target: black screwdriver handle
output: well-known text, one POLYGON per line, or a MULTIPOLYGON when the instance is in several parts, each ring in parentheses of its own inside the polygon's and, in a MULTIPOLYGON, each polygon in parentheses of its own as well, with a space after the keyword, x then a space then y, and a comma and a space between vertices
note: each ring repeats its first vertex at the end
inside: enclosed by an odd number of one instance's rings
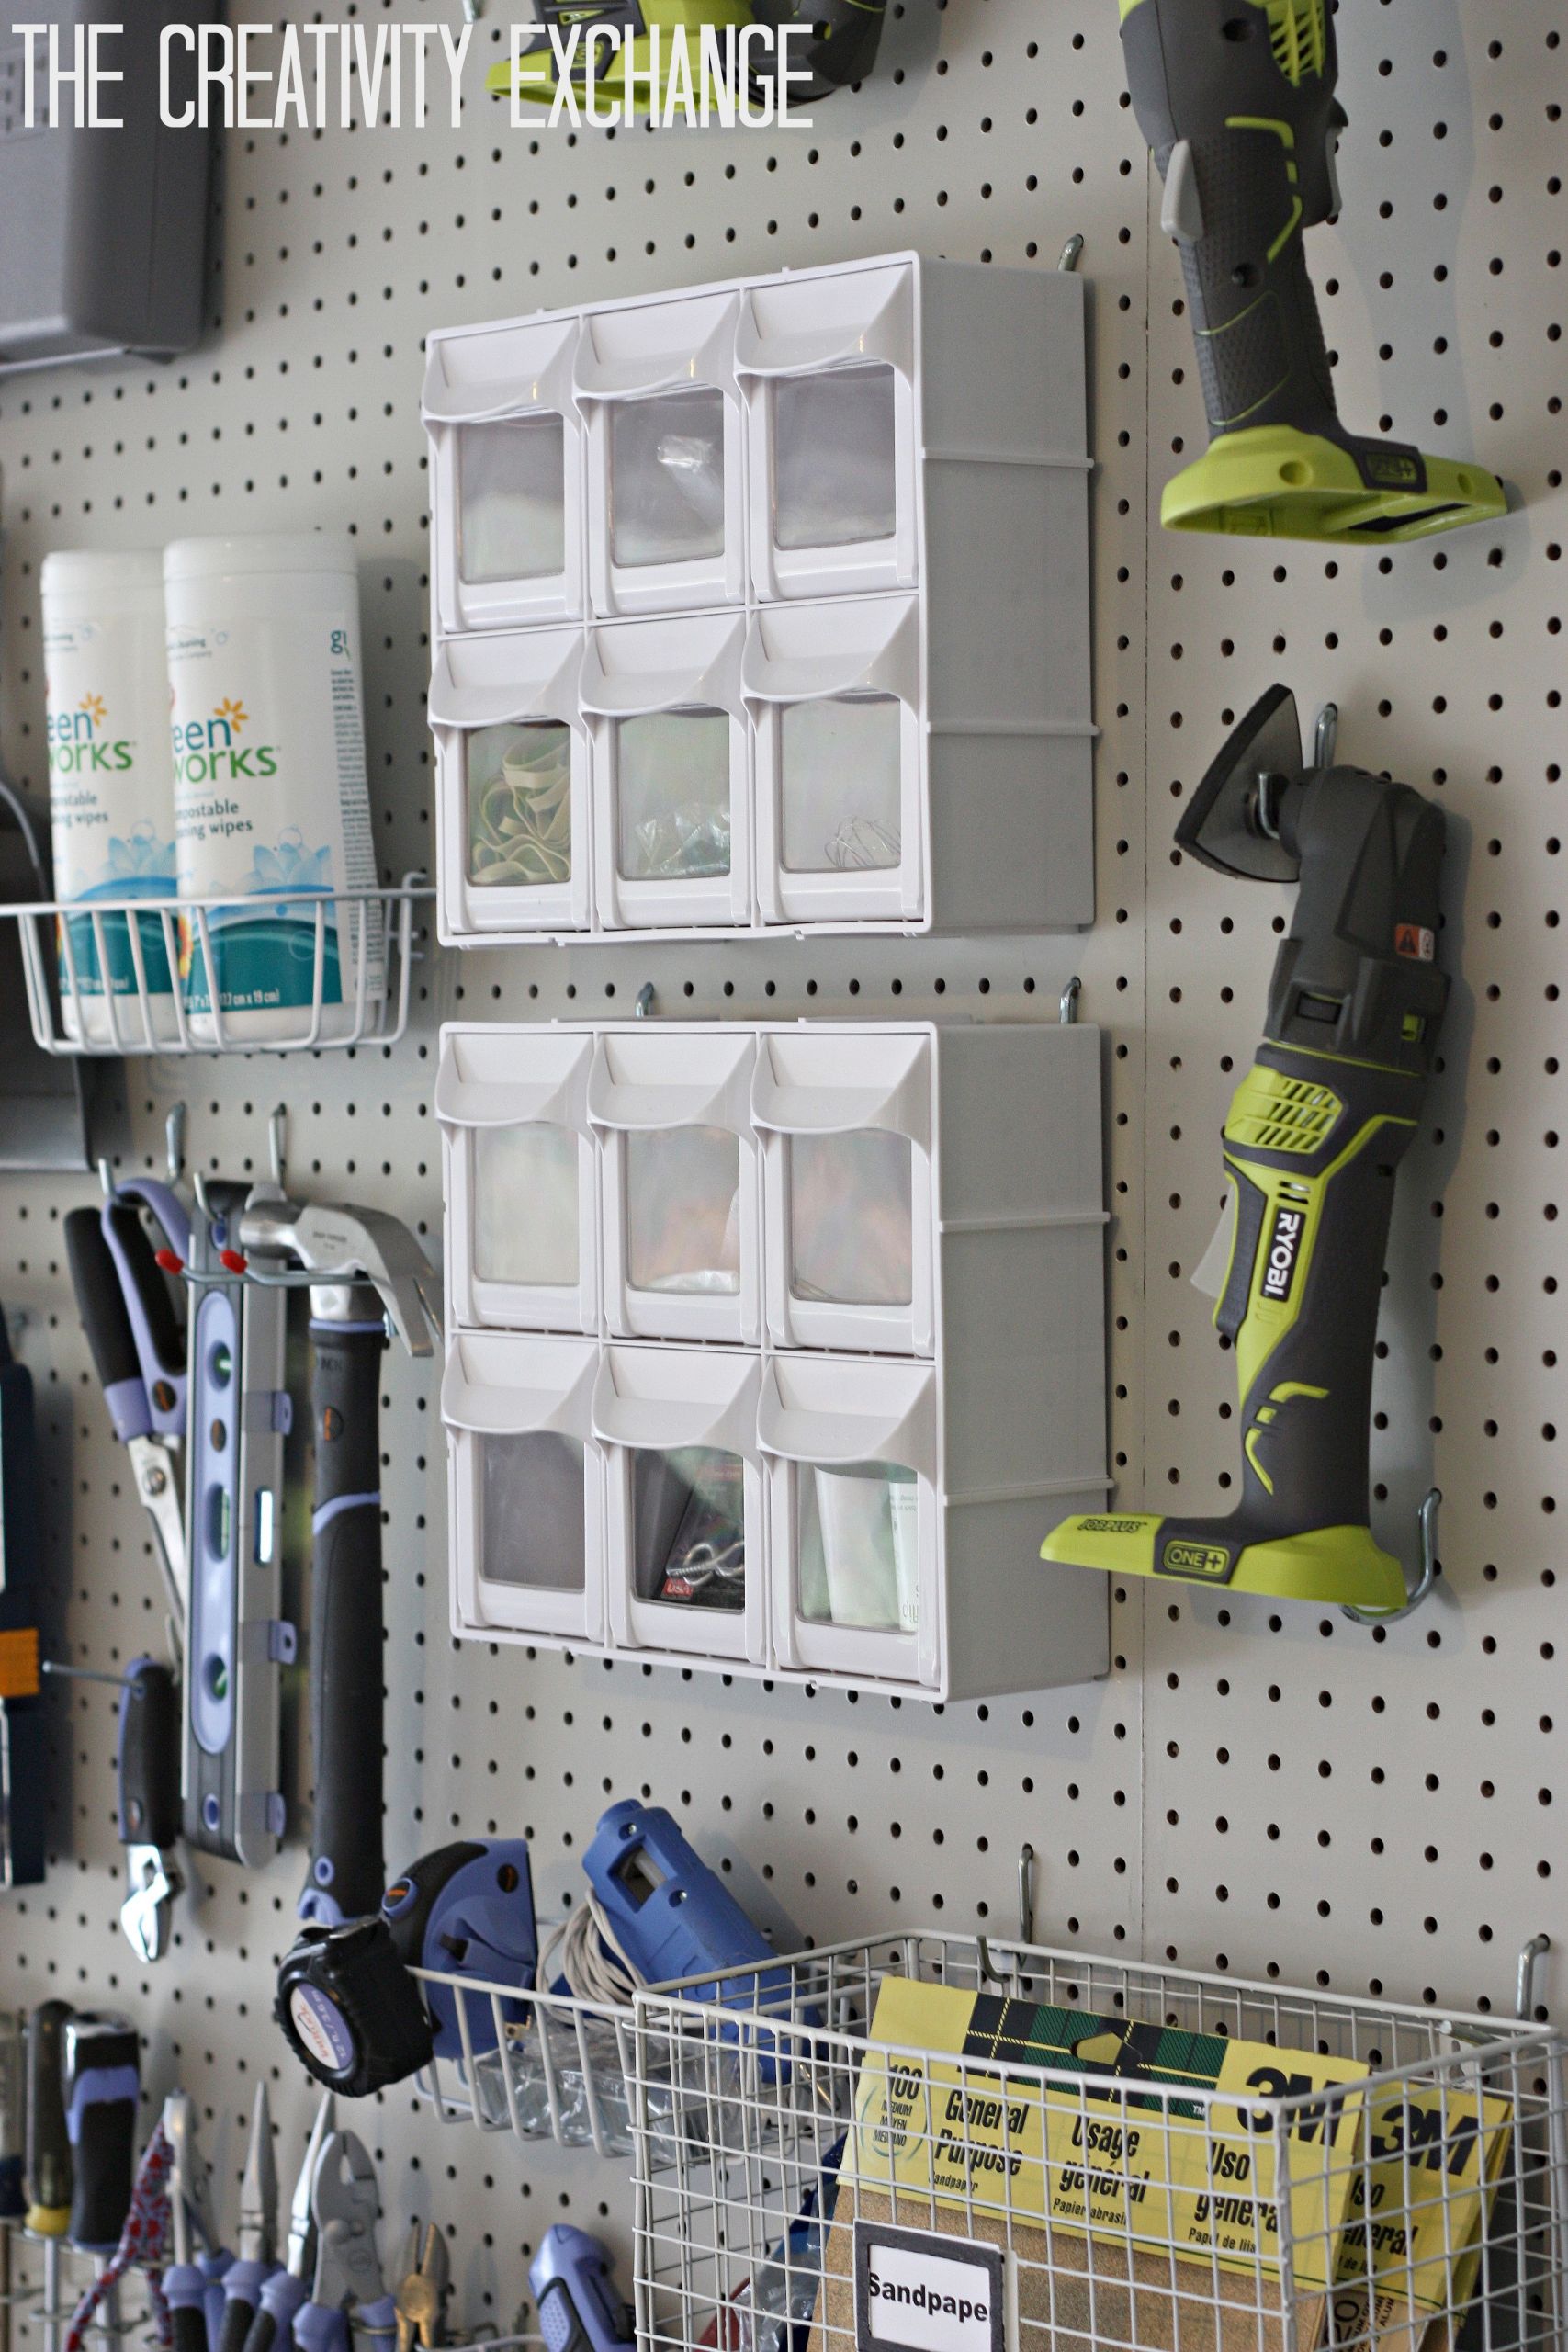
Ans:
POLYGON ((140 2047, 137 2032, 128 2019, 78 2013, 66 2028, 65 2098, 67 2127, 73 2153, 74 2182, 68 2238, 78 2250, 97 2255, 115 2251, 129 2211, 134 2177, 135 2136, 140 2085, 140 2047))
POLYGON ((149 1433, 152 1425, 131 1327, 113 1256, 102 1231, 99 1210, 77 1207, 64 1218, 65 1247, 77 1310, 117 1435, 122 1442, 149 1433))
POLYGON ((378 1911, 385 1880, 382 1849, 383 1753, 382 1559, 378 1418, 382 1325, 313 1323, 312 1422, 315 1452, 310 1684, 315 1801, 310 1876, 299 1905, 301 1916, 333 1925, 378 1911))
POLYGON ((125 1845, 151 1845, 166 1849, 174 1847, 180 1831, 180 1713, 178 1687, 172 1669, 164 1662, 146 1656, 133 1660, 128 1669, 119 1721, 118 1773, 119 1836, 125 1845))
POLYGON ((40 2236, 62 2236, 68 2226, 73 2193, 73 2163, 65 2117, 62 2077, 64 2025, 73 2013, 68 2003, 51 1999, 29 2012, 26 2029, 25 2187, 28 2206, 27 2228, 40 2236))

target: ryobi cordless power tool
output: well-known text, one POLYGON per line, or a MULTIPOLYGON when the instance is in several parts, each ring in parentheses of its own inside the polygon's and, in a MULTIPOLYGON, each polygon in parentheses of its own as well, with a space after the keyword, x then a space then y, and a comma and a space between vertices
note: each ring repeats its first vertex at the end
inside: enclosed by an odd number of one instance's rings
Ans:
POLYGON ((1444 817, 1414 789, 1348 767, 1304 765, 1294 696, 1275 686, 1234 732, 1177 830, 1179 844, 1223 875, 1300 885, 1293 920, 1276 963, 1262 1047, 1232 1102, 1223 1145, 1235 1216, 1230 1264, 1214 1321, 1236 1351, 1243 1460, 1241 1501, 1230 1518, 1190 1520, 1130 1513, 1074 1518, 1058 1525, 1043 1548, 1043 1559, 1391 1613, 1408 1598, 1401 1565, 1378 1546, 1369 1527, 1369 1431, 1376 1325, 1396 1171, 1420 1117, 1450 983, 1436 964, 1444 817))
POLYGON ((1328 357, 1303 251, 1303 231, 1338 213, 1334 147, 1347 119, 1336 100, 1337 54, 1329 0, 1120 0, 1126 74, 1134 107, 1165 187, 1161 226, 1179 243, 1211 439, 1208 452, 1166 485, 1161 519, 1168 528, 1314 539, 1404 540, 1504 514, 1509 503, 1502 484, 1481 466, 1425 455, 1412 447, 1348 435, 1338 419, 1328 357))
MULTIPOLYGON (((590 63, 604 104, 626 97, 630 74, 636 110, 647 110, 648 76, 656 65, 661 77, 670 71, 677 34, 684 34, 694 83, 699 73, 705 30, 717 35, 716 56, 725 55, 725 36, 756 26, 792 33, 787 48, 790 102, 797 107, 868 75, 875 61, 887 0, 538 0, 536 33, 515 74, 509 60, 491 68, 485 86, 493 95, 552 106, 563 68, 579 87, 585 87, 590 63), (599 28, 615 33, 613 42, 594 36, 599 28)), ((785 61, 784 44, 746 53, 752 74, 775 80, 785 61)))

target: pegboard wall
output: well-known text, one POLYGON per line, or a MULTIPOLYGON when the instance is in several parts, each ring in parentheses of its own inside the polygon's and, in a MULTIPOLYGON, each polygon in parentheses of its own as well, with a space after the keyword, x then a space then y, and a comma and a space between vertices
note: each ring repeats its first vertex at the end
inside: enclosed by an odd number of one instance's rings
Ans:
MULTIPOLYGON (((432 325, 897 248, 1045 267, 1077 231, 1091 291, 1100 922, 1082 939, 542 949, 426 960, 409 1037, 389 1052, 127 1066, 125 1164, 157 1168, 167 1105, 186 1099, 194 1163, 230 1174, 265 1165, 265 1114, 284 1099, 299 1186, 381 1203, 439 1241, 439 1155, 430 1103, 439 1019, 625 1012, 651 978, 659 1014, 1049 1017, 1074 970, 1108 1055, 1113 1464, 1126 1502, 1220 1508, 1236 1448, 1230 1372, 1189 1277, 1213 1227, 1224 1108, 1256 1041, 1283 897, 1220 883, 1173 854, 1178 809, 1233 720, 1274 677, 1341 707, 1344 755, 1434 791, 1451 823, 1444 959, 1458 975, 1428 1124, 1402 1182, 1375 1439, 1383 1527, 1408 1555, 1419 1494, 1441 1484, 1443 1585, 1418 1616, 1384 1634, 1265 1602, 1116 1589, 1112 1677, 1098 1686, 943 1712, 449 1642, 437 1370, 388 1356, 385 1386, 389 1864, 462 1830, 526 1832, 547 1897, 574 1882, 581 1844, 612 1795, 665 1801, 779 1935, 828 1939, 891 1923, 1015 1927, 1018 1849, 1032 1844, 1043 1939, 1466 2007, 1511 2005, 1515 1952, 1538 1929, 1567 1941, 1555 1514, 1568 1419, 1558 1340, 1561 644, 1563 0, 1347 0, 1340 12, 1346 221, 1309 243, 1348 420, 1482 458, 1520 485, 1526 505, 1501 526, 1381 555, 1165 538, 1151 527, 1162 482, 1201 428, 1177 259, 1154 225, 1146 157, 1123 93, 1111 0, 895 0, 875 83, 819 106, 812 132, 513 132, 479 87, 519 0, 490 0, 474 44, 462 130, 229 135, 209 342, 171 370, 49 374, 0 390, 5 537, 1 744, 6 767, 45 808, 37 572, 51 548, 143 546, 191 532, 343 526, 360 545, 372 782, 386 876, 431 860, 422 337, 432 325)), ((310 2101, 267 2016, 304 1864, 299 1843, 265 1875, 201 1868, 167 1962, 139 1970, 118 1929, 112 1694, 81 1683, 61 1697, 50 1883, 0 1908, 0 1999, 119 2002, 147 2030, 147 2084, 193 2092, 229 2230, 253 2081, 270 2079, 288 2193, 310 2101)), ((58 1221, 91 1183, 0 1182, 0 1284, 43 1407, 64 1657, 107 1669, 157 1642, 158 1584, 144 1526, 75 1328, 58 1221)), ((389 2255, 410 2213, 434 2214, 452 2237, 458 2320, 508 2322, 537 2235, 562 2216, 628 2241, 625 2168, 446 2130, 400 2091, 364 2115, 381 2164, 389 2255)), ((313 11, 289 2, 272 17, 380 17, 373 0, 313 11)), ((399 0, 400 19, 456 20, 458 0, 399 0)))

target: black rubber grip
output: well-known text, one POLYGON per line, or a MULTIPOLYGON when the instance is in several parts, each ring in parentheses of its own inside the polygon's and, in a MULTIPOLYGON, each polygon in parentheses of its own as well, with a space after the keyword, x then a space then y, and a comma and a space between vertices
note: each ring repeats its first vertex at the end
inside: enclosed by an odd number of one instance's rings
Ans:
POLYGON ((171 1668, 161 1661, 142 1657, 130 1666, 122 1703, 119 1743, 119 1828, 122 1843, 173 1848, 179 1835, 181 1806, 180 1769, 181 1722, 178 1687, 171 1668))
POLYGON ((311 1611, 311 1715, 315 1795, 310 1886, 321 1917, 350 1919, 378 1911, 385 1883, 382 1849, 383 1753, 382 1565, 378 1419, 380 1363, 386 1337, 379 1329, 344 1329, 315 1323, 312 1414, 315 1452, 313 1575, 311 1611))
POLYGON ((271 2352, 278 2332, 274 2315, 263 2304, 256 2309, 244 2341, 243 2352, 271 2352))
POLYGON ((106 1391, 141 1375, 134 1340, 114 1260, 102 1231, 98 1209, 83 1207, 70 1211, 63 1221, 68 1263, 81 1324, 88 1342, 99 1381, 106 1391))
POLYGON ((205 2312, 200 2306, 171 2309, 172 2352, 209 2352, 207 2335, 205 2312))
POLYGON ((185 1338, 174 1306, 167 1280, 156 1261, 153 1247, 136 1206, 127 1200, 109 1203, 107 1214, 123 1259, 126 1274, 137 1292, 146 1321, 147 1329, 161 1368, 174 1376, 184 1373, 186 1362, 185 1338))
POLYGON ((257 2308, 243 2298, 236 2296, 226 2301, 216 2352, 243 2352, 257 2314, 257 2308))
POLYGON ((73 2143, 74 2178, 69 2237, 73 2245, 85 2252, 108 2253, 116 2248, 129 2211, 134 2174, 140 2051, 136 2030, 118 2019, 96 2023, 78 2015, 67 2034, 66 2112, 73 2143))
POLYGON ((73 2189, 73 2162, 65 2119, 62 2080, 62 2029, 73 2012, 69 2004, 52 1999, 41 2004, 28 2016, 26 2030, 26 2116, 25 2146, 26 2192, 30 2207, 39 2212, 64 2212, 71 2207, 73 2189))

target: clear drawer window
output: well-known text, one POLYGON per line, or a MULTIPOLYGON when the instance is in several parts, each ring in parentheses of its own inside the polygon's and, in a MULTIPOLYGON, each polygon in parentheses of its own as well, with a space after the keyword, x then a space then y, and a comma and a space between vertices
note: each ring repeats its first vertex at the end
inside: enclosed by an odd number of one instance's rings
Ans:
POLYGON ((907 1634, 919 1631, 918 1485, 913 1472, 900 1466, 866 1463, 831 1467, 800 1464, 795 1468, 799 1608, 803 1616, 813 1622, 907 1634))
POLYGON ((613 549, 616 566, 630 568, 690 561, 721 555, 725 546, 725 401, 718 390, 696 386, 615 404, 611 418, 611 482, 613 549))
POLYGON ((780 791, 783 864, 789 872, 814 872, 896 869, 900 861, 902 706, 894 696, 864 695, 835 697, 783 707, 780 716, 780 791))
POLYGON ((740 1145, 731 1131, 700 1125, 665 1130, 634 1131, 625 1136, 626 1275, 629 1287, 637 1292, 730 1296, 739 1293, 740 1267, 739 1204, 740 1145))
POLYGON ((582 1591, 585 1585, 585 1454, 581 1441, 553 1431, 486 1435, 480 1439, 480 1481, 479 1549, 482 1577, 491 1582, 536 1589, 582 1591))
POLYGON ((559 414, 544 414, 463 425, 458 434, 458 566, 460 578, 468 585, 550 577, 563 572, 566 561, 565 424, 559 414))
POLYGON ((514 722, 472 730, 465 740, 468 829, 468 876, 476 886, 517 888, 565 883, 571 876, 571 732, 562 722, 514 722))
POLYGON ((862 1129, 843 1134, 792 1136, 789 1145, 789 1202, 793 1295, 801 1301, 871 1306, 908 1306, 912 1301, 912 1225, 913 1148, 906 1136, 862 1129))
POLYGON ((575 1288, 580 1275, 580 1138, 568 1129, 544 1122, 519 1125, 479 1128, 473 1131, 473 1272, 482 1282, 534 1287, 575 1288))
POLYGON ((740 1456, 707 1446, 667 1450, 639 1449, 632 1458, 633 1562, 636 1590, 642 1599, 702 1609, 739 1611, 745 1600, 744 1467, 740 1456))
POLYGON ((896 387, 893 368, 879 363, 778 379, 773 387, 774 544, 784 550, 863 544, 891 537, 897 526, 896 387))
POLYGON ((704 708, 650 714, 620 721, 616 728, 616 775, 619 812, 619 871, 626 880, 692 880, 727 876, 731 867, 730 720, 725 712, 704 708))

